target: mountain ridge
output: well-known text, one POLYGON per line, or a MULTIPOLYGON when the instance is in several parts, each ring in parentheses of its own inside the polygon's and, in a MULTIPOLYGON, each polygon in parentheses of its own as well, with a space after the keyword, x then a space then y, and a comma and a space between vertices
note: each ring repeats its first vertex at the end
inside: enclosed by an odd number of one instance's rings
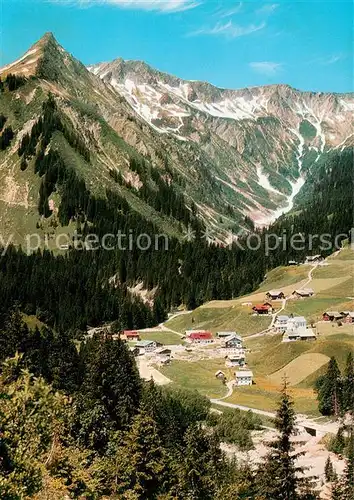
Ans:
MULTIPOLYGON (((280 209, 262 219, 257 212, 250 215, 257 222, 269 222, 281 213, 281 208, 288 210, 298 191, 301 175, 305 178, 306 163, 312 165, 319 161, 321 155, 334 148, 354 144, 351 123, 351 112, 354 108, 354 93, 340 94, 297 90, 286 84, 280 84, 239 89, 222 89, 206 82, 184 80, 157 70, 140 61, 126 61, 119 58, 110 62, 87 66, 90 70, 116 89, 139 115, 158 132, 174 134, 180 141, 201 142, 200 137, 207 128, 207 134, 212 131, 226 144, 224 148, 248 157, 246 161, 256 175, 251 175, 262 187, 266 187, 270 197, 286 195, 293 197, 285 202, 280 199, 280 209), (265 157, 262 151, 255 152, 251 145, 267 147, 265 143, 273 141, 275 134, 283 143, 277 155, 277 143, 268 148, 265 157), (276 165, 268 171, 268 163, 276 151, 276 165), (289 173, 281 179, 277 174, 286 167, 289 173), (262 120, 274 121, 267 127, 263 127, 262 120), (288 158, 282 158, 284 150, 288 158)), ((229 171, 220 182, 225 182, 233 189, 237 188, 229 171)), ((215 153, 219 160, 224 151, 215 153)))
MULTIPOLYGON (((50 93, 54 95, 60 110, 90 151, 89 167, 82 165, 79 169, 90 190, 103 192, 107 188, 120 191, 142 213, 151 213, 153 219, 162 221, 162 215, 141 203, 142 188, 158 189, 150 177, 131 170, 131 158, 143 158, 169 182, 174 174, 174 190, 184 196, 184 204, 214 232, 217 240, 226 242, 241 228, 246 229, 245 216, 263 226, 293 207, 295 197, 306 181, 307 172, 322 162, 331 150, 353 144, 350 128, 351 110, 354 106, 349 94, 342 103, 342 94, 304 93, 307 100, 302 100, 302 93, 284 84, 236 90, 220 89, 206 82, 185 81, 154 69, 144 62, 126 61, 119 58, 110 63, 86 67, 59 44, 51 33, 47 33, 20 58, 0 69, 0 76, 5 79, 10 72, 27 78, 27 83, 14 94, 3 96, 10 113, 8 122, 13 124, 16 145, 40 114, 40 100, 50 93), (18 120, 13 110, 21 103, 27 103, 26 120, 18 120), (123 176, 123 185, 114 185, 112 177, 123 176)), ((16 155, 7 153, 2 161, 11 163, 16 171, 16 155)), ((11 179, 12 184, 22 184, 18 172, 11 179)), ((9 198, 0 192, 0 201, 9 198)), ((35 204, 35 192, 30 203, 35 204)))
POLYGON ((306 90, 295 87, 287 83, 278 83, 255 85, 251 85, 244 87, 226 87, 214 84, 206 80, 192 79, 181 77, 173 73, 169 73, 166 71, 156 68, 151 64, 141 59, 125 59, 119 56, 110 61, 106 60, 95 63, 86 64, 86 67, 95 74, 95 68, 98 69, 112 64, 119 63, 129 65, 142 65, 148 67, 146 68, 160 74, 166 75, 172 78, 172 79, 181 80, 187 83, 204 84, 221 91, 229 91, 233 92, 263 88, 281 88, 288 89, 305 94, 331 95, 353 97, 354 95, 354 91, 342 92, 336 92, 316 90, 306 90))

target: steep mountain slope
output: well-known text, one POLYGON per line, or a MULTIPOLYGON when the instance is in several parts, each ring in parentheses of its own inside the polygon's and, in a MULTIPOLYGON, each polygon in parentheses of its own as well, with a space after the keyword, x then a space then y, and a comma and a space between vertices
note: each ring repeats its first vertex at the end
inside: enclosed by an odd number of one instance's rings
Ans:
MULTIPOLYGON (((43 191, 49 189, 41 164, 50 151, 57 153, 63 165, 73 171, 79 180, 83 180, 87 189, 93 196, 105 198, 107 190, 119 194, 136 214, 155 226, 161 231, 171 234, 181 235, 195 219, 193 203, 183 195, 184 181, 163 153, 163 145, 156 141, 148 126, 140 122, 124 99, 60 47, 51 34, 47 34, 20 59, 0 70, 2 81, 0 96, 0 109, 6 125, 14 135, 10 143, 0 150, 0 203, 2 208, 0 222, 3 239, 12 234, 15 242, 22 242, 23 236, 36 230, 54 236, 58 231, 58 212, 66 190, 57 183, 51 187, 45 198, 45 207, 38 212, 38 204, 43 204, 43 191), (108 123, 110 118, 124 130, 126 136, 136 138, 141 153, 129 145, 108 123), (55 103, 48 103, 52 94, 55 103), (151 155, 145 143, 151 148, 151 155), (55 119, 51 119, 51 111, 55 119)), ((65 229, 70 232, 75 228, 75 224, 65 229)))
POLYGON ((323 155, 330 150, 354 144, 353 126, 354 96, 296 91, 287 85, 276 85, 238 90, 221 89, 204 82, 186 81, 155 70, 144 63, 119 59, 112 62, 93 65, 88 68, 117 90, 147 123, 162 134, 178 138, 183 149, 186 142, 195 146, 212 160, 212 168, 209 172, 227 196, 233 191, 239 195, 239 207, 260 223, 272 220, 292 206, 292 201, 305 181, 308 169, 314 168, 323 155), (274 209, 275 205, 280 208, 270 213, 263 209, 274 209))

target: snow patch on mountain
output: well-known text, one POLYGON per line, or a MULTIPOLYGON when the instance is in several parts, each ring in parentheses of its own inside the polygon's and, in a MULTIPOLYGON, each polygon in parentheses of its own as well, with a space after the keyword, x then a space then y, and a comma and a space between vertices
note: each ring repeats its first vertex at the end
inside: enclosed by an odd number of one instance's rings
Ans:
POLYGON ((265 174, 263 171, 261 166, 258 166, 256 171, 257 173, 258 180, 258 184, 265 189, 269 191, 273 192, 277 194, 282 194, 271 185, 269 181, 269 175, 265 174))
MULTIPOLYGON (((285 205, 281 206, 276 210, 263 216, 258 217, 256 221, 259 226, 268 226, 282 215, 290 211, 294 206, 294 200, 305 183, 305 178, 301 175, 303 163, 303 156, 305 141, 299 131, 295 129, 291 129, 294 135, 298 138, 299 142, 297 149, 297 159, 299 171, 299 176, 297 180, 289 182, 291 186, 291 194, 287 197, 285 205)), ((257 167, 257 173, 260 185, 261 185, 267 189, 278 193, 270 184, 267 176, 261 173, 260 167, 257 167)))
POLYGON ((228 98, 217 102, 202 102, 199 98, 192 101, 188 100, 188 94, 191 89, 189 84, 181 83, 178 87, 167 84, 160 81, 159 85, 163 87, 169 92, 184 100, 188 105, 200 111, 215 117, 238 120, 249 119, 255 119, 266 112, 268 102, 266 97, 253 95, 251 99, 246 99, 242 96, 236 97, 232 99, 228 98))
POLYGON ((345 110, 346 111, 354 111, 354 101, 346 101, 342 99, 340 99, 340 103, 345 110))
MULTIPOLYGON (((173 102, 169 102, 162 105, 161 101, 165 95, 148 84, 137 84, 129 78, 125 79, 123 83, 120 83, 112 76, 109 82, 116 91, 125 98, 135 111, 156 130, 162 133, 177 133, 183 125, 182 118, 190 116, 190 113, 180 106, 173 102), (175 127, 159 125, 156 125, 155 120, 162 120, 170 118, 178 118, 177 122, 175 127)), ((186 138, 179 135, 176 137, 181 140, 186 140, 186 138)))

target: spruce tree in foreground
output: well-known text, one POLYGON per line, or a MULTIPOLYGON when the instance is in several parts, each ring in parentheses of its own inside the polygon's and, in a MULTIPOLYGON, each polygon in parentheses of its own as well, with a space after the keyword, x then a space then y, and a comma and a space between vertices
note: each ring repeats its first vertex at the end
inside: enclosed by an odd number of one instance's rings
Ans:
POLYGON ((342 408, 343 398, 341 375, 336 359, 332 357, 329 362, 326 374, 317 381, 317 385, 319 408, 320 413, 324 415, 332 415, 339 416, 342 408))
POLYGON ((354 500, 354 428, 352 427, 350 432, 349 441, 347 449, 347 456, 348 454, 347 463, 344 471, 343 482, 343 493, 342 500, 354 500))
POLYGON ((276 440, 269 443, 270 449, 264 463, 260 468, 258 474, 259 496, 265 500, 293 500, 304 499, 309 500, 317 498, 316 494, 312 492, 310 482, 302 476, 304 468, 296 465, 296 461, 303 453, 296 453, 291 438, 296 432, 296 416, 293 407, 293 402, 287 392, 287 385, 285 381, 281 396, 281 398, 275 421, 275 426, 279 434, 276 440))
POLYGON ((338 455, 343 454, 345 447, 344 427, 340 426, 335 437, 332 441, 329 450, 338 455))
POLYGON ((159 437, 156 422, 142 410, 133 420, 131 427, 125 436, 123 446, 118 451, 116 459, 116 476, 115 480, 117 492, 122 499, 154 499, 158 497, 159 493, 163 492, 165 484, 168 478, 168 457, 159 437))
POLYGON ((353 354, 350 352, 348 355, 346 365, 344 376, 343 393, 344 410, 347 412, 354 412, 354 365, 353 354))
POLYGON ((185 437, 185 445, 181 452, 181 464, 178 468, 179 484, 177 498, 196 500, 214 500, 218 489, 222 480, 222 472, 225 466, 224 456, 220 448, 220 443, 217 437, 213 434, 209 434, 202 428, 201 424, 191 425, 187 431, 185 437))
POLYGON ((329 455, 328 457, 325 466, 325 471, 324 469, 326 481, 328 482, 332 482, 336 480, 337 476, 331 460, 329 455))

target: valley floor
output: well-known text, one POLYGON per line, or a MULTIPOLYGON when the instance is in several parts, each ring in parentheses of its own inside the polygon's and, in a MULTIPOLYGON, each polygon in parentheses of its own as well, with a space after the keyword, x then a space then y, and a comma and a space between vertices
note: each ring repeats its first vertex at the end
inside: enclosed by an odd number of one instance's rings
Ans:
POLYGON ((276 269, 270 272, 261 287, 255 293, 229 301, 213 301, 191 312, 180 312, 149 334, 147 331, 142 334, 144 339, 158 340, 172 348, 172 362, 166 366, 158 367, 153 358, 149 362, 175 385, 197 390, 212 399, 225 398, 228 392, 226 387, 214 374, 219 370, 224 371, 227 381, 233 381, 235 368, 226 368, 225 363, 225 352, 217 342, 209 346, 193 345, 188 353, 182 345, 181 337, 187 329, 206 329, 214 333, 221 330, 235 330, 244 337, 247 367, 254 372, 254 382, 252 386, 236 387, 224 401, 272 413, 276 408, 284 376, 288 379, 297 412, 314 417, 319 416, 316 393, 313 388, 315 380, 323 373, 331 356, 335 355, 342 369, 349 350, 354 351, 354 324, 322 322, 322 313, 327 310, 354 310, 354 258, 352 249, 346 247, 340 252, 328 258, 324 264, 314 266, 304 265, 276 269), (282 335, 275 332, 271 327, 278 312, 304 316, 309 324, 313 324, 317 339, 313 341, 282 342, 282 335), (313 297, 299 300, 291 299, 273 303, 277 312, 273 315, 256 316, 251 314, 251 305, 265 300, 266 290, 279 289, 287 296, 297 289, 305 286, 312 287, 315 293, 313 297), (172 342, 178 346, 175 350, 172 342))

